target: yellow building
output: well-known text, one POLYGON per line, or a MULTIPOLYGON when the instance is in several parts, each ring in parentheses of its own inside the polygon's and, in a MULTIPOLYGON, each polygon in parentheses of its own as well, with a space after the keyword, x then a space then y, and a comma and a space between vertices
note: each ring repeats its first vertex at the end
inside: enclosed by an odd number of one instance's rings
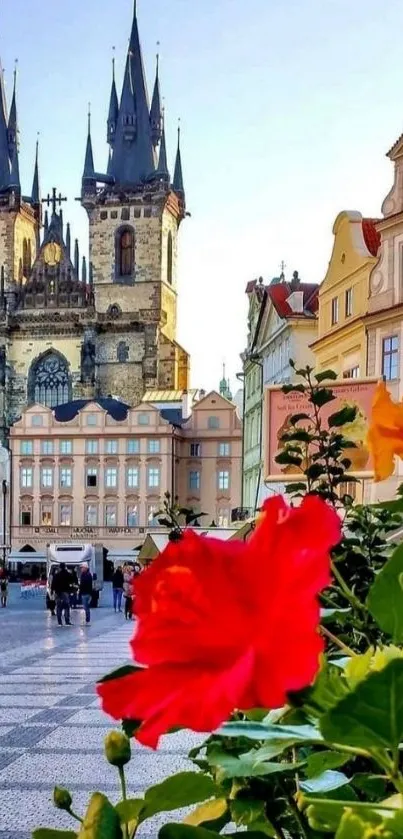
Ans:
POLYGON ((369 284, 370 273, 376 264, 380 241, 380 237, 372 219, 363 218, 359 212, 351 211, 343 211, 337 217, 333 227, 334 243, 328 270, 319 291, 318 338, 312 345, 318 371, 332 369, 342 378, 361 378, 367 376, 367 360, 365 316, 368 310, 369 284))

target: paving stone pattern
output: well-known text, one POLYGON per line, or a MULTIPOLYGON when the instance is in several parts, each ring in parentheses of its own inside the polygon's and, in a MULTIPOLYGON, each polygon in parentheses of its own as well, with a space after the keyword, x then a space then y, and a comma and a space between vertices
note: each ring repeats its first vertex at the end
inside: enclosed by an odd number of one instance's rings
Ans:
MULTIPOLYGON (((51 799, 54 785, 66 786, 72 791, 75 811, 84 812, 90 793, 96 789, 103 791, 115 802, 120 796, 116 771, 102 760, 103 738, 115 724, 101 712, 95 692, 95 683, 98 677, 128 661, 132 626, 108 608, 109 592, 105 592, 103 608, 93 611, 91 627, 84 627, 82 611, 73 611, 74 626, 60 629, 44 609, 41 601, 20 601, 17 588, 12 587, 9 608, 0 611, 0 839, 30 839, 34 828, 40 826, 74 829, 75 825, 67 815, 53 808, 51 799)), ((133 759, 127 771, 129 793, 137 795, 174 772, 192 768, 186 753, 201 739, 189 733, 179 733, 164 739, 158 753, 135 745, 133 759)), ((166 817, 160 816, 145 824, 140 837, 146 839, 156 836, 166 817)), ((181 818, 183 814, 178 812, 172 817, 181 818)))

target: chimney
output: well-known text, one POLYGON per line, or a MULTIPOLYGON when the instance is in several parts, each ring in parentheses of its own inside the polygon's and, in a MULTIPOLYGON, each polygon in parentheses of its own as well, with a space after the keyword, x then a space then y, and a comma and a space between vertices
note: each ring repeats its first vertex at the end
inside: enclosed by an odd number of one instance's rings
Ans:
POLYGON ((189 418, 191 413, 190 406, 190 398, 189 394, 187 390, 184 390, 182 396, 182 416, 184 420, 190 419, 189 418))

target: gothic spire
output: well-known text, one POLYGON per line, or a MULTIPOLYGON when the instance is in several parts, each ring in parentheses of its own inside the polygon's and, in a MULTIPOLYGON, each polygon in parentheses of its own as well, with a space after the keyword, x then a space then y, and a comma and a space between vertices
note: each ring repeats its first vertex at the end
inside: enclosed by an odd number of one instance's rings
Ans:
POLYGON ((185 199, 185 194, 183 178, 183 174, 181 156, 180 140, 181 138, 181 129, 179 124, 178 129, 178 143, 174 175, 173 185, 173 189, 184 202, 185 199))
POLYGON ((0 192, 9 187, 10 171, 10 165, 8 145, 7 105, 6 101, 3 70, 0 61, 0 192))
POLYGON ((170 174, 168 168, 166 145, 165 124, 165 119, 163 113, 161 140, 159 154, 159 159, 157 171, 156 176, 162 180, 166 180, 169 185, 170 179, 170 174))
POLYGON ((9 182, 11 188, 15 190, 20 191, 21 190, 20 177, 19 164, 18 149, 16 143, 13 148, 13 152, 11 162, 11 168, 9 182))
POLYGON ((150 114, 151 132, 152 142, 155 149, 162 138, 162 120, 161 99, 159 77, 159 55, 157 52, 156 61, 156 75, 153 95, 150 114))
POLYGON ((17 75, 17 66, 18 62, 16 61, 14 72, 13 94, 8 123, 8 135, 9 155, 11 162, 13 158, 14 147, 17 147, 17 153, 19 142, 18 137, 19 133, 16 97, 17 75))
POLYGON ((138 186, 155 172, 155 158, 151 135, 151 130, 149 104, 145 74, 139 36, 135 1, 133 21, 124 77, 111 170, 117 184, 132 187, 138 186))
POLYGON ((86 150, 84 167, 83 176, 83 180, 89 179, 93 180, 95 175, 93 153, 92 147, 91 130, 91 113, 90 106, 89 104, 88 115, 88 130, 86 150))
POLYGON ((36 206, 40 205, 40 195, 39 172, 39 163, 38 159, 39 151, 39 141, 37 138, 36 147, 36 152, 34 174, 31 197, 32 203, 35 207, 36 206))
POLYGON ((112 148, 114 144, 116 131, 119 114, 119 105, 116 86, 115 75, 115 57, 113 54, 112 65, 112 82, 107 129, 107 141, 112 148))

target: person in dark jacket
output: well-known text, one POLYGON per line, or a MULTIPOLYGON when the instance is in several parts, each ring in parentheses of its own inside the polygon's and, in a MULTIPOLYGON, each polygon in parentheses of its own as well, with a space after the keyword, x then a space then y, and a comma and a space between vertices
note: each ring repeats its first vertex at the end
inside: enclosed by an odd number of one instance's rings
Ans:
POLYGON ((82 566, 79 588, 82 603, 85 611, 86 625, 88 626, 91 621, 91 616, 90 607, 93 594, 93 578, 88 566, 86 564, 82 566))
POLYGON ((52 587, 52 593, 54 593, 56 602, 56 612, 58 625, 62 627, 62 617, 64 611, 65 620, 65 624, 69 626, 71 625, 70 616, 70 602, 71 580, 71 576, 64 563, 61 563, 59 568, 53 576, 52 587))
POLYGON ((124 577, 122 568, 119 566, 115 571, 112 579, 113 591, 113 603, 114 611, 122 612, 122 600, 124 588, 124 577))

